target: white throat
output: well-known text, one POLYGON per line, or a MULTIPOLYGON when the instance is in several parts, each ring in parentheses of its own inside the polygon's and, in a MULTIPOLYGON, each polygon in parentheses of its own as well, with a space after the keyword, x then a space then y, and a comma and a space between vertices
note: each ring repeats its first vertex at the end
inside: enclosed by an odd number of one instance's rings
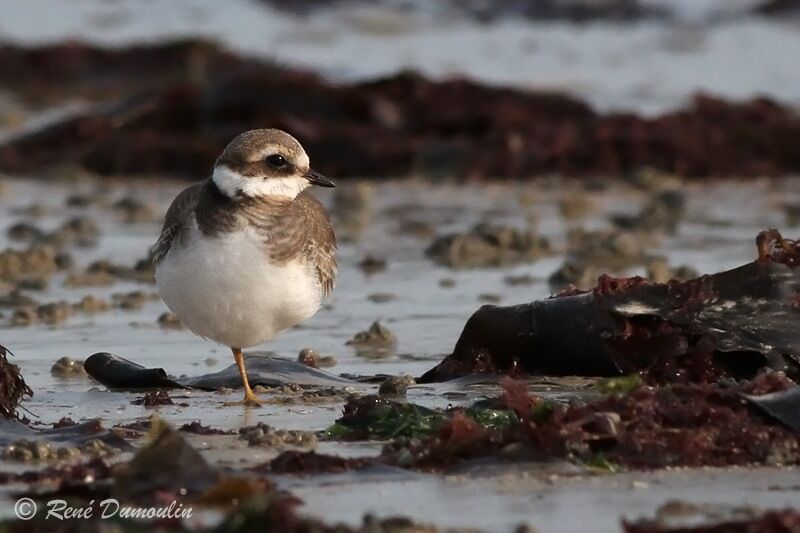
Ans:
POLYGON ((225 195, 232 198, 240 194, 250 197, 271 196, 279 196, 293 199, 301 192, 310 186, 308 180, 303 177, 296 176, 279 178, 259 179, 244 176, 226 166, 222 165, 215 168, 212 175, 212 180, 225 195))

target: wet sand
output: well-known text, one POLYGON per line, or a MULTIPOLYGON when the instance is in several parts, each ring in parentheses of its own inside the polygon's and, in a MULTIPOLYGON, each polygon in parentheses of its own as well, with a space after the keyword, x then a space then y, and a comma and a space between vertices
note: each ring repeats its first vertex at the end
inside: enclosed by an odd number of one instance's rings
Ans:
MULTIPOLYGON (((407 228, 426 225, 437 234, 466 230, 482 220, 524 228, 535 218, 537 230, 562 250, 568 226, 578 224, 559 215, 559 200, 575 186, 543 182, 521 185, 454 186, 405 181, 374 185, 368 210, 346 203, 338 223, 340 241, 340 275, 333 298, 310 322, 259 348, 293 360, 304 347, 338 359, 333 374, 422 374, 449 353, 468 316, 488 298, 506 305, 546 297, 552 292, 546 279, 564 261, 561 253, 534 262, 505 267, 457 270, 436 265, 423 254, 431 239, 414 236, 407 228), (397 336, 396 349, 378 357, 361 355, 346 342, 378 318, 397 336), (367 255, 386 260, 387 269, 367 275, 358 266, 367 255), (525 285, 508 284, 506 277, 530 276, 525 285), (392 298, 375 298, 375 293, 392 293, 392 298)), ((490 531, 508 531, 524 521, 543 531, 584 531, 588 520, 594 531, 617 531, 619 517, 649 515, 665 501, 677 498, 698 502, 775 507, 792 505, 800 495, 796 469, 709 469, 609 474, 571 465, 514 464, 508 467, 488 465, 445 477, 392 470, 371 470, 331 476, 278 477, 279 482, 306 501, 303 510, 330 521, 357 523, 365 512, 405 515, 446 526, 471 526, 490 531)), ((222 369, 232 362, 228 351, 181 329, 161 328, 156 320, 166 309, 159 300, 148 300, 139 310, 114 309, 92 315, 74 313, 62 325, 1 328, 3 339, 36 395, 22 406, 35 424, 49 425, 66 416, 78 421, 98 416, 108 426, 144 418, 156 412, 174 426, 198 420, 211 428, 232 429, 263 422, 280 429, 322 430, 340 415, 342 398, 311 404, 270 405, 258 410, 222 406, 241 393, 172 391, 173 404, 152 409, 130 403, 142 393, 109 392, 86 377, 52 377, 49 367, 61 356, 83 359, 98 351, 109 351, 149 367, 163 367, 172 375, 197 375, 222 369)), ((676 234, 662 238, 648 253, 665 256, 671 265, 685 264, 700 272, 713 272, 741 264, 754 256, 753 237, 764 227, 780 227, 791 236, 781 205, 800 201, 800 184, 790 181, 721 182, 708 185, 686 185, 688 207, 676 234)), ((61 183, 7 180, 0 198, 0 224, 4 228, 26 219, 47 230, 80 213, 99 223, 101 235, 95 248, 70 248, 77 271, 99 258, 130 266, 143 257, 161 226, 159 221, 126 223, 112 210, 104 206, 65 207, 67 196, 97 191, 98 182, 61 183), (35 202, 44 205, 45 216, 33 220, 14 213, 14 209, 35 202)), ((265 448, 250 448, 235 436, 190 436, 190 440, 212 461, 239 468, 265 461, 278 452, 265 448)), ((588 193, 597 207, 579 223, 588 229, 603 227, 610 213, 636 213, 648 194, 618 185, 588 193)), ((497 385, 440 385, 409 388, 409 401, 435 407, 467 403, 499 393, 497 385)), ((111 299, 111 294, 139 290, 154 292, 155 286, 124 281, 103 288, 63 288, 64 273, 57 273, 46 291, 29 291, 38 301, 77 301, 88 294, 111 299)), ((133 195, 161 214, 181 185, 131 181, 109 185, 103 196, 112 202, 133 195)), ((530 384, 538 393, 561 401, 586 392, 587 380, 536 378, 530 384)), ((323 443, 318 451, 352 456, 378 454, 382 443, 323 443)), ((21 464, 2 462, 1 469, 19 471, 21 464)), ((5 309, 0 322, 7 325, 11 312, 5 309)), ((317 195, 330 206, 333 199, 325 193, 317 195)), ((5 515, 12 513, 8 501, 1 506, 5 515)), ((357 388, 375 393, 377 384, 357 388)))

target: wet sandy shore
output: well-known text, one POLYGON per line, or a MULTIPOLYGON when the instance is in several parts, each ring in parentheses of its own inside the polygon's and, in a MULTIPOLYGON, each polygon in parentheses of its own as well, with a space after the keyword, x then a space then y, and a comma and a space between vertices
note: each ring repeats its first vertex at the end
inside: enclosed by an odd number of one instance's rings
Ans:
MULTIPOLYGON (((556 186, 546 180, 533 185, 450 186, 408 181, 368 186, 344 183, 337 210, 341 265, 338 287, 328 306, 307 323, 261 348, 293 360, 304 347, 338 359, 331 372, 357 375, 398 374, 420 375, 449 353, 468 315, 487 301, 511 304, 546 297, 552 291, 547 278, 561 265, 569 227, 596 229, 606 225, 609 214, 636 213, 651 193, 615 185, 584 191, 571 184, 556 186), (459 270, 437 265, 423 254, 435 234, 466 230, 484 220, 526 229, 534 221, 536 231, 553 242, 554 254, 534 262, 498 267, 459 270), (396 348, 380 353, 360 353, 345 342, 378 319, 396 335, 396 348), (563 197, 588 196, 593 207, 577 217, 564 219, 563 197), (387 261, 385 269, 368 274, 359 266, 367 256, 387 261)), ((444 476, 377 469, 334 475, 303 477, 278 476, 277 480, 305 501, 304 510, 330 522, 358 523, 363 513, 400 514, 445 526, 470 526, 489 531, 509 531, 519 523, 529 523, 542 531, 583 531, 590 520, 594 531, 618 531, 619 517, 649 515, 667 500, 777 507, 793 505, 800 495, 796 469, 747 468, 608 473, 561 463, 477 466, 444 476)), ((1 342, 11 350, 35 396, 22 405, 34 424, 50 425, 65 416, 79 421, 98 416, 107 427, 158 414, 174 426, 197 420, 212 428, 235 429, 260 422, 282 429, 323 430, 341 414, 342 395, 311 404, 298 401, 252 410, 222 406, 225 401, 238 398, 238 392, 172 392, 174 404, 153 409, 130 403, 141 393, 109 392, 85 376, 57 377, 49 369, 60 356, 81 359, 101 350, 115 353, 149 367, 163 367, 172 375, 197 375, 222 369, 231 363, 228 351, 180 329, 162 328, 156 321, 166 309, 158 299, 148 299, 136 310, 117 308, 93 314, 74 313, 60 325, 9 326, 13 310, 3 309, 1 342)), ((143 257, 160 227, 158 216, 182 185, 147 182, 101 183, 91 180, 63 183, 6 180, 0 200, 0 224, 5 229, 23 220, 49 231, 77 214, 93 219, 101 231, 95 247, 70 247, 76 273, 99 258, 130 266, 143 257), (110 204, 130 196, 153 208, 154 219, 127 223, 110 204), (78 194, 101 200, 86 207, 67 207, 67 198, 78 194), (19 214, 19 208, 39 203, 40 218, 19 214)), ((783 206, 800 201, 800 185, 789 179, 782 181, 725 182, 685 186, 687 207, 676 232, 647 245, 648 254, 664 256, 671 266, 686 265, 702 273, 734 267, 753 257, 753 237, 764 227, 781 227, 791 236, 783 206)), ((190 440, 212 462, 238 467, 260 463, 278 454, 274 449, 249 447, 234 435, 190 436, 190 440)), ((64 287, 67 271, 54 274, 44 291, 25 291, 40 302, 77 301, 88 295, 111 300, 113 293, 154 292, 154 285, 120 280, 107 287, 64 287)), ((463 404, 499 393, 496 384, 412 386, 408 400, 434 407, 463 404)), ((588 380, 540 378, 531 380, 531 387, 544 396, 563 401, 585 392, 588 380)), ((382 443, 320 443, 318 451, 357 457, 379 453, 382 443)), ((2 461, 0 470, 19 471, 23 465, 2 461)), ((375 393, 378 385, 363 385, 356 388, 375 393)), ((333 198, 319 195, 330 206, 333 198)), ((628 271, 643 274, 643 266, 628 271)), ((7 240, 2 246, 21 246, 7 240)))

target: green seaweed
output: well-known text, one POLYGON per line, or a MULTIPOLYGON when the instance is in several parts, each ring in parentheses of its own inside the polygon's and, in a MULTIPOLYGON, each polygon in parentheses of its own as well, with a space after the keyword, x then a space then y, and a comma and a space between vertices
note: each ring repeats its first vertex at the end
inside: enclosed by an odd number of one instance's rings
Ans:
POLYGON ((471 407, 464 412, 483 428, 489 430, 495 430, 502 429, 519 422, 519 419, 513 411, 508 410, 483 409, 471 407))
POLYGON ((595 384, 595 389, 602 394, 611 395, 625 395, 642 385, 642 378, 637 374, 633 374, 626 376, 600 379, 595 384))
POLYGON ((434 433, 457 412, 463 412, 486 430, 502 429, 520 421, 513 411, 473 407, 446 411, 439 411, 414 404, 377 401, 365 409, 359 410, 358 415, 344 416, 322 432, 321 437, 328 440, 363 440, 370 439, 389 440, 400 437, 424 437, 434 433))

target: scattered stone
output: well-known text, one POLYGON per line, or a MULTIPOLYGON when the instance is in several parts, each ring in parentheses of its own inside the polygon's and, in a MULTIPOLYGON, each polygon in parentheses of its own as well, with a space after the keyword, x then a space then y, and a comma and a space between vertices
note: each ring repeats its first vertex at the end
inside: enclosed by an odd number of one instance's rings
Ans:
POLYGON ((783 209, 785 217, 785 222, 787 226, 793 227, 800 226, 800 204, 788 204, 783 206, 783 209))
POLYGON ((36 309, 37 316, 40 321, 48 325, 59 325, 65 322, 69 317, 71 313, 71 307, 69 303, 64 301, 60 301, 40 305, 36 309))
POLYGON ((42 239, 45 234, 45 232, 31 223, 21 222, 13 225, 7 230, 7 235, 10 240, 21 242, 36 242, 42 239))
POLYGON ((15 215, 33 218, 40 218, 46 215, 48 211, 47 207, 42 204, 38 203, 33 203, 26 206, 12 208, 11 213, 15 215))
POLYGON ((482 302, 489 303, 499 303, 502 299, 500 295, 493 293, 483 293, 478 296, 478 300, 482 302))
POLYGON ((74 311, 86 313, 95 313, 107 311, 111 309, 111 303, 107 300, 90 295, 84 297, 77 303, 72 306, 74 311))
POLYGON ((671 500, 658 508, 654 519, 622 520, 623 533, 793 533, 800 530, 800 511, 791 508, 768 510, 762 510, 752 507, 732 507, 706 504, 700 505, 678 500, 671 500))
POLYGON ((589 195, 582 191, 572 191, 564 194, 559 202, 559 211, 562 217, 568 221, 574 221, 582 219, 594 212, 595 206, 589 195))
POLYGON ((184 327, 178 318, 174 313, 168 311, 163 313, 158 317, 157 322, 160 327, 168 329, 182 329, 184 327))
POLYGON ((38 315, 34 307, 27 306, 16 309, 13 313, 9 324, 16 327, 29 326, 38 322, 38 315))
POLYGON ((64 223, 61 227, 50 233, 44 235, 40 240, 43 243, 51 245, 60 250, 68 246, 91 247, 95 246, 100 235, 99 227, 94 220, 84 217, 75 217, 64 223))
POLYGON ((49 276, 60 269, 56 262, 56 250, 51 246, 44 246, 36 245, 24 250, 6 249, 0 253, 0 280, 13 282, 19 279, 34 276, 49 276))
POLYGON ((12 308, 29 307, 33 307, 39 305, 37 301, 20 291, 20 289, 16 288, 0 298, 0 307, 12 308))
POLYGON ((453 233, 436 238, 426 251, 426 255, 439 264, 453 268, 464 268, 508 265, 535 260, 553 253, 553 249, 547 239, 529 231, 524 231, 509 227, 484 224, 478 224, 466 233, 453 233))
POLYGON ((699 277, 699 272, 689 266, 683 265, 674 268, 670 267, 665 258, 655 258, 647 264, 647 278, 658 283, 666 283, 671 280, 685 281, 699 277))
POLYGON ((611 272, 615 274, 621 273, 629 268, 645 264, 652 259, 646 252, 647 246, 654 244, 650 235, 613 230, 586 231, 582 229, 568 231, 568 247, 570 254, 561 266, 548 279, 551 289, 557 290, 572 286, 583 289, 593 286, 601 274, 611 272))
POLYGON ((646 232, 646 233, 659 232, 674 234, 685 213, 686 196, 684 192, 677 190, 666 190, 656 192, 638 214, 633 216, 619 215, 611 218, 615 225, 624 230, 646 232))
POLYGON ((456 280, 452 278, 444 278, 439 281, 439 287, 447 289, 454 288, 457 284, 456 280))
POLYGON ((218 360, 217 359, 212 357, 209 357, 204 360, 204 362, 205 364, 210 367, 210 366, 214 366, 218 364, 218 360))
POLYGON ((111 275, 105 272, 85 272, 83 273, 70 273, 65 279, 63 283, 64 287, 73 288, 106 287, 113 285, 117 280, 111 275))
POLYGON ((120 453, 119 449, 99 439, 92 439, 80 446, 80 452, 99 458, 104 458, 111 457, 120 453))
POLYGON ((354 337, 345 344, 350 345, 377 345, 384 346, 396 344, 396 337, 389 329, 382 325, 379 321, 375 321, 368 330, 363 331, 356 333, 354 337))
POLYGON ((378 258, 367 254, 358 264, 358 266, 365 274, 370 275, 385 270, 387 267, 387 260, 378 258))
POLYGON ((369 225, 372 218, 372 209, 374 190, 372 183, 361 181, 360 182, 343 184, 335 189, 333 205, 331 210, 336 222, 337 230, 345 240, 350 239, 358 239, 369 225))
POLYGON ((374 293, 370 294, 367 298, 370 302, 377 303, 386 303, 394 300, 397 298, 395 294, 386 292, 378 292, 380 293, 374 293))
POLYGON ((248 446, 270 447, 268 448, 282 449, 289 447, 308 448, 312 449, 316 447, 317 443, 317 437, 313 432, 293 430, 278 430, 260 421, 257 425, 244 427, 239 430, 239 438, 248 442, 248 446))
POLYGON ((399 376, 387 378, 379 387, 379 396, 405 396, 408 387, 417 383, 411 375, 402 375, 404 376, 399 376))
POLYGON ((157 219, 157 216, 152 208, 144 203, 140 200, 134 197, 128 196, 114 203, 112 207, 119 212, 123 220, 127 223, 140 223, 151 222, 157 219))
POLYGON ((532 285, 536 282, 536 278, 529 274, 522 274, 520 275, 509 275, 505 276, 503 280, 506 285, 513 286, 528 286, 532 285))
POLYGON ((46 277, 40 277, 35 277, 23 278, 17 281, 16 285, 17 289, 24 290, 43 291, 47 289, 49 285, 49 279, 46 277))
POLYGON ((52 376, 62 378, 80 376, 85 376, 86 374, 83 365, 83 361, 72 359, 68 357, 60 357, 52 366, 50 372, 52 376))
POLYGON ((235 433, 231 430, 222 430, 203 425, 198 421, 194 421, 183 425, 178 430, 182 432, 200 435, 226 435, 235 433))
POLYGON ((23 439, 6 446, 2 448, 2 458, 9 461, 29 463, 37 463, 55 461, 67 461, 76 459, 81 456, 81 451, 76 447, 55 447, 45 441, 23 439))
POLYGON ((106 197, 102 192, 97 191, 95 193, 87 194, 74 194, 69 196, 66 200, 65 205, 68 207, 82 209, 94 206, 102 206, 106 204, 106 197))
POLYGON ((173 401, 166 390, 157 390, 155 391, 148 392, 142 396, 135 399, 131 403, 135 405, 142 405, 146 407, 152 407, 162 405, 174 405, 173 401))
POLYGON ((75 426, 77 424, 72 418, 68 417, 63 417, 56 422, 51 426, 55 429, 75 426))
POLYGON ((109 276, 123 280, 154 284, 155 283, 153 263, 148 259, 138 260, 134 267, 130 267, 114 264, 107 260, 98 260, 89 265, 87 269, 87 274, 105 274, 109 276))
POLYGON ((429 222, 418 220, 399 220, 396 232, 401 235, 410 235, 420 239, 431 239, 435 236, 436 230, 435 225, 429 222))
POLYGON ((324 368, 336 366, 337 362, 336 358, 332 356, 322 356, 314 350, 310 348, 304 348, 299 353, 298 358, 298 362, 313 368, 324 368))
POLYGON ((143 308, 146 302, 153 300, 157 298, 157 294, 148 294, 142 291, 134 291, 127 293, 116 293, 112 295, 112 300, 114 307, 125 310, 139 310, 143 308))

